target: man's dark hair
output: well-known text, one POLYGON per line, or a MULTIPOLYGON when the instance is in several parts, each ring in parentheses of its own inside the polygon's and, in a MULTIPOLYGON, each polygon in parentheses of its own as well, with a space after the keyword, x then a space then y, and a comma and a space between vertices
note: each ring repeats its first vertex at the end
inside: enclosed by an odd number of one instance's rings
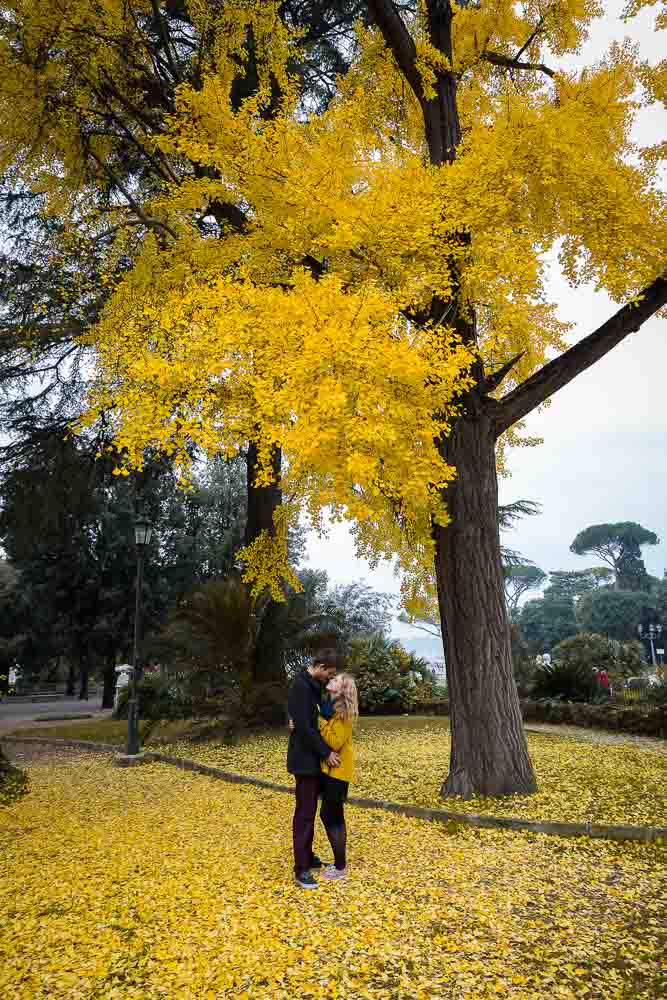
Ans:
POLYGON ((313 660, 313 666, 320 666, 328 668, 338 669, 338 655, 335 649, 322 649, 315 654, 313 660))

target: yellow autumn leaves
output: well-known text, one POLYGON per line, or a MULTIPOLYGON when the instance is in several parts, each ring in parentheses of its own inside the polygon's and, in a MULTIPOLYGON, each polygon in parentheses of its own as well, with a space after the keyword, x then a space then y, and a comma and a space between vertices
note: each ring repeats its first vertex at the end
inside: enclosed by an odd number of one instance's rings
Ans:
MULTIPOLYGON (((665 853, 655 846, 573 841, 528 835, 465 831, 452 834, 433 824, 349 808, 351 876, 347 884, 323 885, 316 893, 301 893, 291 882, 290 826, 292 803, 288 796, 237 787, 157 765, 121 771, 99 756, 31 767, 32 795, 0 814, 0 995, 17 1000, 351 1000, 484 1000, 500 996, 529 1000, 590 998, 652 1000, 659 994, 665 853)), ((315 846, 325 858, 328 853, 319 829, 315 846)))
MULTIPOLYGON (((352 793, 366 797, 458 811, 541 820, 646 826, 667 826, 667 756, 626 745, 615 745, 527 732, 529 751, 538 779, 538 792, 530 796, 473 800, 439 799, 439 791, 449 750, 449 720, 442 718, 380 718, 364 717, 355 729, 355 756, 358 779, 352 793)), ((266 778, 279 783, 285 783, 285 738, 279 731, 253 735, 237 747, 182 742, 168 751, 234 772, 266 778)))
MULTIPOLYGON (((291 67, 302 43, 274 2, 188 3, 193 45, 199 46, 196 84, 174 81, 165 114, 142 120, 136 70, 147 57, 139 23, 115 0, 97 6, 83 0, 57 12, 42 0, 19 0, 0 28, 0 165, 26 185, 48 193, 49 210, 63 219, 66 233, 95 239, 101 230, 118 229, 104 261, 111 300, 85 340, 95 351, 96 373, 84 427, 104 412, 129 469, 140 464, 147 445, 163 450, 187 471, 190 443, 227 456, 254 440, 268 477, 272 448, 283 449, 284 493, 294 509, 305 508, 315 520, 324 508, 354 522, 361 555, 395 555, 421 586, 431 561, 431 520, 447 521, 442 489, 455 474, 435 446, 471 385, 474 359, 491 370, 520 354, 505 390, 527 377, 565 343, 568 330, 544 291, 545 255, 558 246, 562 271, 571 282, 594 281, 619 300, 635 295, 661 271, 667 246, 664 199, 656 185, 657 154, 642 156, 631 139, 640 81, 647 101, 664 96, 659 69, 642 67, 631 46, 617 46, 579 77, 561 70, 559 58, 579 48, 602 6, 593 0, 561 0, 544 12, 533 2, 519 7, 508 0, 456 8, 452 52, 463 138, 454 163, 436 168, 429 164, 422 108, 377 31, 359 27, 352 65, 326 110, 313 112, 291 67), (122 189, 103 211, 90 213, 85 194, 108 185, 108 139, 98 134, 99 79, 112 80, 120 124, 129 110, 133 142, 161 165, 149 185, 122 189), (530 38, 525 60, 553 59, 554 77, 537 72, 510 74, 486 56, 511 56, 530 38), (53 55, 45 64, 16 57, 22 45, 35 48, 42 39, 53 55), (463 346, 456 332, 474 313, 478 344, 463 346), (247 68, 257 77, 242 101, 233 87, 247 68), (61 103, 57 122, 48 120, 54 93, 61 103), (253 67, 246 45, 253 38, 253 67)), ((427 91, 446 62, 427 39, 424 4, 405 22, 415 45, 418 72, 427 91)), ((275 543, 250 553, 247 574, 252 583, 281 577, 286 559, 275 543)))

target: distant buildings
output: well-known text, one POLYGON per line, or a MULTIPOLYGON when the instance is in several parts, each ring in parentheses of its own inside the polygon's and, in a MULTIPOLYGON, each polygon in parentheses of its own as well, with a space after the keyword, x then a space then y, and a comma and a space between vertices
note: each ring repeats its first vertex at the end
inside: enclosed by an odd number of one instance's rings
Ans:
POLYGON ((428 661, 431 668, 432 669, 438 683, 445 684, 446 682, 446 666, 444 657, 436 658, 429 658, 425 657, 428 661))
POLYGON ((444 651, 441 639, 435 635, 418 635, 408 637, 401 635, 395 637, 406 650, 427 661, 439 684, 444 684, 446 679, 444 651))

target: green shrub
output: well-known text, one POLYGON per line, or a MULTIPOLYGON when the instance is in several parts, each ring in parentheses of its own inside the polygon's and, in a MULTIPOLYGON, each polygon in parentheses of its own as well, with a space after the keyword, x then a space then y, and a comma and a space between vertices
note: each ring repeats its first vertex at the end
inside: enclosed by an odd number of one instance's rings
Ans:
MULTIPOLYGON (((192 714, 192 704, 184 695, 180 687, 161 675, 148 675, 141 678, 137 688, 138 710, 138 718, 147 720, 176 719, 185 718, 192 714)), ((129 686, 121 691, 114 716, 118 719, 126 719, 128 714, 129 686)))
MULTIPOLYGON (((243 700, 238 706, 238 715, 245 725, 252 727, 257 726, 285 725, 287 718, 287 687, 286 683, 267 681, 250 685, 245 689, 243 700)), ((233 707, 228 704, 227 709, 229 713, 233 707)))
POLYGON ((553 650, 553 659, 563 662, 567 662, 585 667, 591 674, 602 668, 612 673, 616 665, 618 644, 602 635, 594 633, 581 633, 559 643, 553 650))
POLYGON ((642 644, 636 640, 618 643, 616 661, 614 668, 614 672, 617 676, 625 678, 638 675, 644 669, 642 644))
POLYGON ((532 694, 539 698, 558 698, 571 701, 592 701, 605 697, 605 693, 600 690, 595 681, 595 671, 605 670, 611 678, 619 677, 621 671, 635 661, 636 652, 631 643, 620 644, 595 633, 582 633, 559 643, 553 650, 554 660, 550 666, 537 667, 532 694))
POLYGON ((667 706, 667 680, 661 680, 659 684, 651 686, 647 689, 647 700, 654 705, 663 706, 667 706))
POLYGON ((522 700, 521 708, 524 721, 533 722, 570 725, 595 728, 663 738, 667 737, 667 705, 619 705, 608 702, 595 705, 583 703, 568 703, 560 701, 546 701, 522 700))
POLYGON ((0 748, 0 805, 9 805, 19 799, 27 793, 29 789, 29 781, 27 775, 20 769, 12 764, 0 748))
POLYGON ((389 639, 383 634, 377 633, 366 637, 352 639, 346 668, 355 677, 359 695, 360 711, 369 713, 410 711, 417 702, 425 703, 434 699, 434 686, 427 662, 404 649, 398 641, 389 639))
POLYGON ((547 664, 537 665, 531 691, 534 698, 547 700, 580 701, 590 701, 594 694, 595 686, 593 673, 586 667, 575 661, 561 660, 547 664))

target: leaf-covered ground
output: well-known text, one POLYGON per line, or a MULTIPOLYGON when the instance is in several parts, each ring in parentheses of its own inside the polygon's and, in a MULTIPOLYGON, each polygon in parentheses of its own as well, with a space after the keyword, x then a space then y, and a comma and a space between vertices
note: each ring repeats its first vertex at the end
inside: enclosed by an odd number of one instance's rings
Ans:
MULTIPOLYGON (((290 799, 284 795, 231 785, 157 764, 128 770, 113 768, 108 757, 92 756, 30 767, 32 794, 0 813, 0 996, 20 1000, 302 1000, 313 998, 360 1000, 480 1000, 500 996, 542 1000, 546 997, 592 1000, 653 1000, 660 995, 661 911, 665 888, 665 850, 656 846, 575 840, 487 831, 449 832, 438 825, 385 814, 350 809, 350 877, 347 883, 327 884, 306 894, 290 881, 290 799)), ((327 856, 320 829, 317 846, 327 856)))
MULTIPOLYGON (((356 781, 352 793, 363 796, 469 812, 540 819, 640 825, 667 825, 667 758, 635 747, 581 742, 575 739, 528 734, 528 742, 540 789, 537 795, 499 799, 448 800, 446 804, 438 797, 439 788, 447 772, 449 749, 449 730, 446 718, 362 718, 355 732, 356 781)), ((236 747, 203 744, 181 743, 167 749, 169 753, 178 754, 233 771, 286 783, 286 735, 278 731, 251 736, 236 747)))

